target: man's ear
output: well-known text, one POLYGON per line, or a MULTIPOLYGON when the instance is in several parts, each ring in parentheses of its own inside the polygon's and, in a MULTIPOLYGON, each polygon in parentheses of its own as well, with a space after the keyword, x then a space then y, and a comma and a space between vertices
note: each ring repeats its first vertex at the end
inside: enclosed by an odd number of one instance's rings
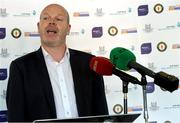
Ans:
POLYGON ((39 33, 39 21, 37 24, 38 31, 39 33))
POLYGON ((68 27, 67 35, 71 34, 70 33, 71 25, 69 23, 69 29, 68 27))

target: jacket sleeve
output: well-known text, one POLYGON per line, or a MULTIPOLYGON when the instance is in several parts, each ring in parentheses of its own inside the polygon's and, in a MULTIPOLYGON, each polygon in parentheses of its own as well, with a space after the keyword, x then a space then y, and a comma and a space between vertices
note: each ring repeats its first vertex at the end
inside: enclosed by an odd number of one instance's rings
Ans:
POLYGON ((24 98, 23 81, 23 73, 20 69, 16 63, 16 62, 13 61, 10 66, 9 79, 8 78, 7 93, 6 100, 8 112, 7 115, 8 113, 8 121, 18 122, 23 121, 24 121, 25 118, 24 113, 25 115, 24 106, 25 106, 24 102, 24 98))
POLYGON ((93 90, 93 101, 94 99, 93 104, 94 102, 93 106, 94 110, 93 112, 96 113, 93 115, 108 115, 108 108, 106 98, 105 92, 104 83, 103 77, 95 73, 94 74, 94 81, 93 85, 94 83, 93 87, 94 85, 93 90))

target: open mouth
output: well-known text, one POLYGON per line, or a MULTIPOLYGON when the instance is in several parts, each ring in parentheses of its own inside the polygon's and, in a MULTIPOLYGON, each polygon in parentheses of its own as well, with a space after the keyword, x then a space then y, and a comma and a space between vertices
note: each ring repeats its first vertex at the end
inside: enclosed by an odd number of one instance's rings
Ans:
POLYGON ((55 26, 48 26, 46 29, 46 33, 52 35, 53 34, 57 34, 58 32, 58 28, 55 26))
POLYGON ((47 34, 56 34, 57 32, 57 30, 53 30, 49 29, 51 30, 47 30, 47 34))

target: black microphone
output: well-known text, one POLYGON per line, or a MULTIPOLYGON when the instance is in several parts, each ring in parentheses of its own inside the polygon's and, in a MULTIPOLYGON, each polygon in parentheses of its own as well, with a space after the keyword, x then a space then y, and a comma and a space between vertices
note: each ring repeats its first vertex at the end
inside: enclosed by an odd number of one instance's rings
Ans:
POLYGON ((116 68, 115 67, 110 61, 110 60, 104 57, 93 57, 90 62, 90 68, 97 73, 101 75, 105 75, 109 76, 113 74, 119 77, 124 81, 126 82, 130 82, 134 84, 141 84, 139 80, 136 78, 126 73, 121 71, 116 68))
POLYGON ((118 47, 111 50, 110 57, 111 62, 118 68, 122 70, 131 70, 129 69, 133 68, 138 71, 141 75, 147 75, 153 78, 154 78, 154 82, 157 86, 158 85, 168 91, 172 92, 177 89, 178 89, 179 83, 179 79, 176 77, 172 75, 170 75, 164 72, 160 72, 156 73, 149 69, 143 66, 136 62, 136 58, 134 54, 130 51, 124 48, 118 47))

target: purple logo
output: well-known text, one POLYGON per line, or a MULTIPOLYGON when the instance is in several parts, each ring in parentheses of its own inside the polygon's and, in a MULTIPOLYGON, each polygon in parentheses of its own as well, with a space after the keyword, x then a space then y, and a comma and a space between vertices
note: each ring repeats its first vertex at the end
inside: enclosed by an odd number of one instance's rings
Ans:
POLYGON ((144 16, 148 14, 149 10, 148 9, 148 5, 140 5, 138 8, 138 16, 144 16))
POLYGON ((146 86, 146 93, 153 93, 155 89, 154 82, 148 82, 146 86))
POLYGON ((0 122, 6 122, 7 120, 7 110, 4 110, 0 111, 0 122))
POLYGON ((102 27, 94 27, 92 30, 92 37, 94 38, 98 38, 102 36, 103 34, 103 32, 102 27))
POLYGON ((0 39, 4 39, 6 36, 6 29, 4 28, 0 28, 0 39))
POLYGON ((0 69, 0 80, 5 80, 7 77, 7 69, 0 69))
POLYGON ((152 50, 152 48, 151 43, 143 43, 141 46, 141 54, 149 54, 152 50))

